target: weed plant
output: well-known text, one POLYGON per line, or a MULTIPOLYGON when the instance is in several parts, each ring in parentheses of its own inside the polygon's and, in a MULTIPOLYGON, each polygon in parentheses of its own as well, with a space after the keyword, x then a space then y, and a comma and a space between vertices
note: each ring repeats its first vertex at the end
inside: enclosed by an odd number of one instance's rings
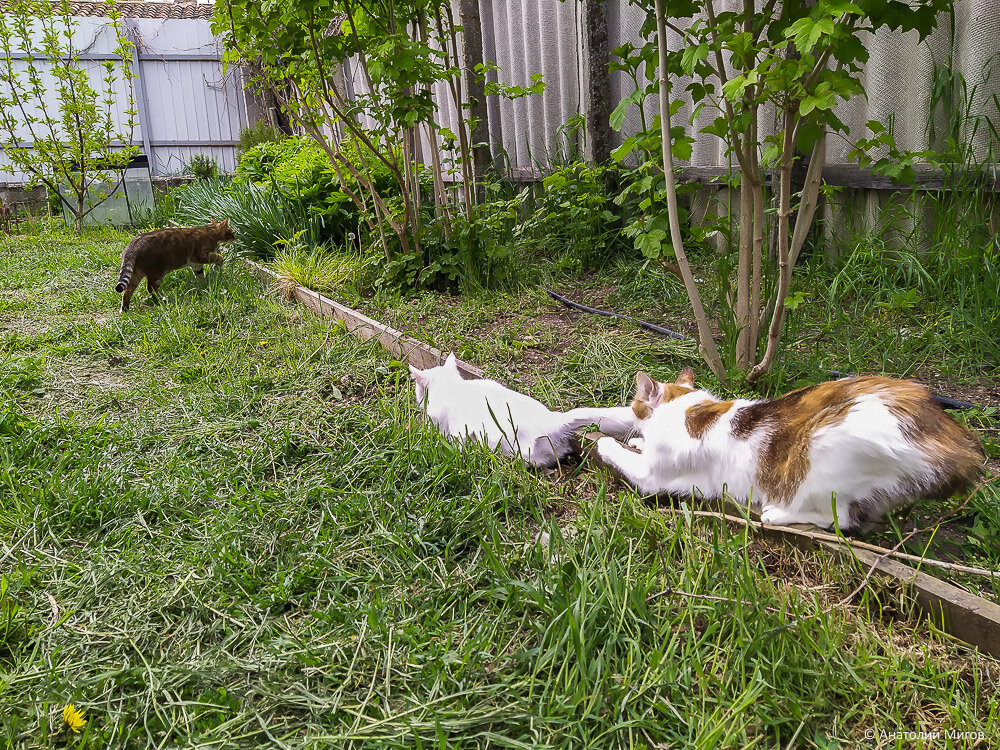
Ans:
POLYGON ((296 285, 301 285, 311 290, 349 300, 360 298, 363 292, 371 288, 377 277, 377 256, 344 252, 332 252, 323 247, 310 249, 294 238, 276 253, 269 266, 279 276, 278 287, 284 296, 292 300, 291 289, 296 285))
POLYGON ((194 154, 185 166, 185 173, 192 175, 196 180, 206 180, 217 178, 220 174, 220 169, 217 161, 213 158, 204 154, 194 154))
POLYGON ((261 144, 271 142, 278 142, 286 138, 285 134, 283 133, 266 120, 257 120, 257 121, 241 130, 239 135, 238 156, 261 144))

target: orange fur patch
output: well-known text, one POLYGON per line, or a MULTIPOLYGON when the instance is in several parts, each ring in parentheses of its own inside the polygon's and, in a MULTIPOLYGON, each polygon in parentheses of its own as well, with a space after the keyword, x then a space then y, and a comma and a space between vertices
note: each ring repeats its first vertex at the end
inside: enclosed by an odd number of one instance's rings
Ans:
POLYGON ((633 412, 639 420, 647 419, 651 414, 654 408, 693 391, 695 389, 671 383, 653 381, 653 392, 645 395, 639 388, 631 405, 633 412))
POLYGON ((859 395, 878 392, 900 382, 882 378, 854 378, 846 380, 828 382, 796 390, 777 399, 762 402, 740 409, 732 420, 732 434, 736 437, 748 437, 751 432, 762 429, 766 435, 761 451, 756 481, 767 493, 770 502, 788 503, 809 471, 811 437, 820 429, 835 426, 843 422, 859 395))
POLYGON ((928 489, 922 496, 937 499, 944 499, 954 494, 970 489, 982 473, 985 456, 979 441, 975 434, 949 417, 938 404, 932 400, 924 387, 916 383, 905 381, 908 388, 896 388, 886 406, 899 421, 904 435, 921 448, 934 468, 939 479, 936 485, 928 489))
POLYGON ((685 413, 685 426, 690 436, 695 439, 701 439, 720 417, 731 409, 733 405, 733 401, 715 402, 710 401, 695 405, 687 409, 685 413))
POLYGON ((877 395, 899 422, 905 436, 915 444, 921 447, 941 478, 936 487, 920 488, 920 497, 943 498, 971 486, 981 471, 983 453, 974 434, 951 420, 932 399, 924 387, 915 382, 872 376, 863 376, 824 383, 794 391, 777 399, 762 402, 740 409, 732 419, 732 434, 738 438, 746 438, 758 429, 765 433, 756 480, 773 502, 789 502, 811 467, 809 451, 812 437, 819 429, 840 425, 861 395, 877 395))

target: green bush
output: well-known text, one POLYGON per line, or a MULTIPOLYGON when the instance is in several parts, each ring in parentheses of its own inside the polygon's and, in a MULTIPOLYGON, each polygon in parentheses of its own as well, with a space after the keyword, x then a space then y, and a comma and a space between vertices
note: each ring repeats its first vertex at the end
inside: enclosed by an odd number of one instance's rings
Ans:
POLYGON ((630 244, 621 237, 622 211, 614 202, 614 193, 608 188, 622 177, 617 170, 609 167, 591 166, 577 162, 560 167, 543 179, 540 192, 526 191, 519 198, 524 218, 514 230, 515 243, 534 255, 552 260, 560 267, 590 269, 599 267, 611 256, 629 248, 630 244))
MULTIPOLYGON (((339 213, 349 198, 341 188, 340 180, 328 154, 314 139, 303 135, 276 141, 261 143, 242 154, 234 176, 234 184, 241 185, 250 183, 276 186, 285 196, 293 192, 298 198, 319 211, 339 213)), ((360 150, 349 140, 340 145, 340 150, 359 172, 371 174, 376 190, 383 196, 391 192, 396 183, 388 167, 367 149, 360 150)), ((346 168, 340 170, 352 191, 363 196, 365 192, 346 168)))
POLYGON ((242 129, 239 136, 238 153, 242 154, 248 151, 254 147, 267 142, 277 142, 282 140, 287 136, 268 122, 264 120, 259 120, 253 124, 242 129))
POLYGON ((635 252, 633 242, 622 234, 623 217, 638 213, 641 196, 635 191, 621 200, 617 198, 620 182, 635 182, 635 175, 611 167, 591 166, 578 162, 559 167, 538 186, 523 188, 516 194, 514 185, 501 181, 484 184, 485 200, 474 208, 471 221, 460 212, 452 213, 450 231, 445 232, 441 222, 428 215, 424 224, 423 253, 397 257, 385 270, 396 286, 510 288, 516 284, 536 281, 546 263, 558 270, 595 269, 616 255, 635 252))
POLYGON ((249 183, 271 186, 286 196, 293 195, 316 211, 323 213, 339 213, 343 204, 350 200, 340 188, 339 181, 325 151, 311 139, 299 137, 276 142, 267 142, 253 148, 242 155, 234 177, 234 185, 249 183))
POLYGON ((333 216, 314 211, 308 204, 292 195, 287 196, 267 185, 250 183, 240 186, 217 178, 193 183, 185 187, 178 198, 180 204, 176 214, 178 221, 185 224, 206 224, 213 218, 228 218, 235 231, 239 245, 247 251, 265 259, 270 258, 279 247, 292 238, 299 237, 310 246, 316 247, 342 235, 346 221, 344 216, 333 216))
POLYGON ((209 156, 202 154, 195 154, 191 158, 185 168, 185 172, 200 180, 207 180, 218 176, 220 171, 218 164, 214 159, 209 156))

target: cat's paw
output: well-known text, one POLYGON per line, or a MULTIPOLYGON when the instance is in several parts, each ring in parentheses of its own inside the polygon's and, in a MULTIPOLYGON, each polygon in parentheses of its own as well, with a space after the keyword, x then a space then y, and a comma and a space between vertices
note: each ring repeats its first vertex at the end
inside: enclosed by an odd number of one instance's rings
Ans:
POLYGON ((761 520, 764 524, 775 525, 809 524, 822 528, 829 528, 834 521, 829 515, 818 512, 792 512, 783 507, 771 505, 763 508, 761 514, 761 520))
POLYGON ((607 460, 620 446, 616 440, 611 437, 605 436, 598 439, 596 446, 598 455, 602 460, 607 460))
POLYGON ((636 437, 628 440, 627 445, 640 451, 642 451, 645 443, 644 438, 636 437))
POLYGON ((783 507, 771 505, 772 506, 764 506, 761 512, 761 522, 770 525, 787 525, 801 522, 799 518, 794 514, 789 512, 783 507))

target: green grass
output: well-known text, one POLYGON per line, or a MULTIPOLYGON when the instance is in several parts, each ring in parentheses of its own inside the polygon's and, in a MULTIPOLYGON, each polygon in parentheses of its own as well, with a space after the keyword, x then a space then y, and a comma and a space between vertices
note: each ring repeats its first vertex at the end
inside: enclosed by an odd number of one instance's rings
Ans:
MULTIPOLYGON (((884 309, 871 303, 877 292, 873 283, 861 291, 852 305, 842 310, 830 302, 805 306, 792 313, 787 332, 787 346, 772 373, 755 392, 734 381, 723 387, 709 373, 694 344, 648 333, 629 322, 588 315, 561 307, 538 288, 457 296, 424 292, 405 299, 386 297, 350 301, 373 316, 446 352, 452 351, 482 368, 489 376, 511 384, 562 410, 589 404, 611 405, 625 403, 631 395, 634 373, 641 368, 661 379, 673 379, 686 365, 695 368, 699 384, 724 397, 755 397, 779 395, 797 387, 825 381, 847 372, 923 378, 934 392, 984 404, 984 408, 952 412, 954 417, 978 432, 990 460, 987 477, 998 473, 998 409, 987 405, 999 371, 996 352, 984 352, 982 358, 962 348, 962 369, 954 369, 955 351, 966 343, 933 336, 922 339, 919 352, 884 339, 894 333, 883 324, 884 309)), ((622 261, 600 273, 546 282, 578 301, 642 318, 694 335, 687 300, 677 278, 650 265, 639 267, 622 261)), ((975 494, 964 512, 949 520, 946 531, 927 549, 925 536, 906 544, 905 551, 995 570, 1000 569, 1000 485, 994 483, 975 494)), ((895 513, 892 528, 874 540, 892 548, 917 522, 922 529, 959 504, 963 497, 944 502, 927 501, 895 513)), ((1000 602, 1000 579, 981 579, 942 573, 945 577, 1000 602)), ((808 266, 799 281, 815 299, 826 293, 829 270, 808 266)), ((922 318, 934 301, 925 299, 906 314, 922 318)), ((711 270, 701 265, 697 272, 710 279, 711 270)))
MULTIPOLYGON (((355 747, 376 748, 854 747, 866 732, 948 729, 983 732, 988 744, 1000 736, 995 686, 1000 665, 918 621, 904 592, 875 581, 852 607, 822 611, 854 587, 860 569, 768 544, 744 533, 656 511, 594 472, 569 470, 555 477, 480 449, 455 450, 419 417, 407 378, 375 345, 358 343, 276 296, 235 262, 198 280, 185 270, 167 276, 161 306, 139 305, 119 316, 113 283, 125 234, 91 232, 10 238, 0 257, 0 399, 0 747, 355 747), (89 721, 78 737, 63 726, 61 709, 72 701, 89 721)), ((410 322, 437 345, 456 349, 557 406, 621 401, 637 365, 664 371, 696 360, 692 347, 628 333, 609 321, 578 321, 567 331, 531 316, 553 310, 537 291, 458 302, 443 296, 381 304, 386 317, 410 322), (532 359, 545 349, 559 350, 558 367, 532 359)))

